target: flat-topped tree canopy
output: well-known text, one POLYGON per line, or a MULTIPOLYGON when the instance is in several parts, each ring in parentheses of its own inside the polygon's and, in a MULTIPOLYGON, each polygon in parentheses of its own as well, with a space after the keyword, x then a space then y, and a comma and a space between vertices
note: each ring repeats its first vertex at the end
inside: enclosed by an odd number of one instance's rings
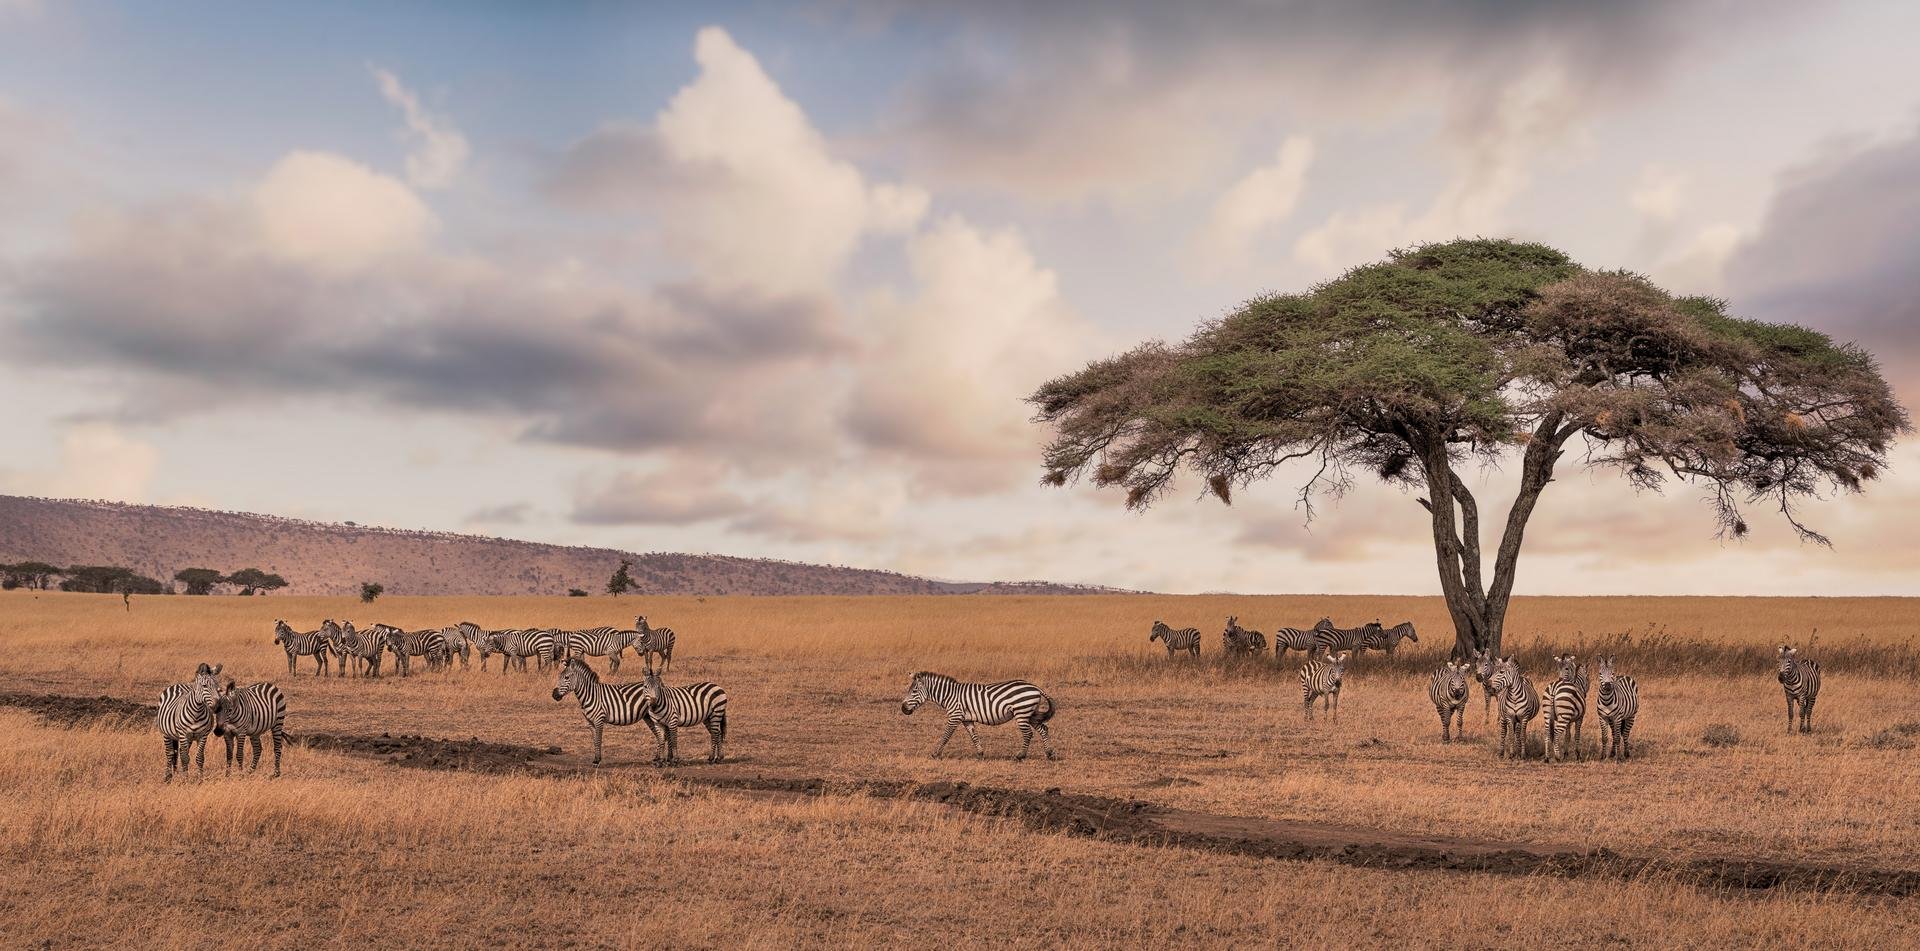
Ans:
POLYGON ((1573 437, 1583 438, 1583 465, 1616 468, 1638 487, 1657 488, 1673 477, 1707 487, 1722 534, 1745 535, 1744 506, 1768 503, 1807 541, 1827 542, 1799 519, 1795 502, 1830 489, 1856 491, 1886 468, 1887 448, 1910 423, 1869 353, 1806 328, 1734 318, 1720 299, 1673 296, 1638 274, 1585 269, 1551 246, 1472 238, 1402 250, 1301 293, 1263 296, 1203 326, 1179 346, 1153 341, 1046 383, 1029 399, 1055 436, 1044 452, 1045 482, 1059 486, 1088 474, 1098 486, 1124 486, 1128 507, 1145 507, 1164 495, 1183 469, 1200 475, 1219 499, 1297 459, 1311 472, 1297 489, 1310 519, 1315 495, 1346 489, 1356 472, 1424 488, 1443 590, 1455 619, 1460 652, 1497 648, 1526 523, 1573 437), (1490 585, 1483 586, 1477 501, 1456 472, 1466 462, 1495 463, 1518 455, 1521 487, 1502 534, 1490 585))

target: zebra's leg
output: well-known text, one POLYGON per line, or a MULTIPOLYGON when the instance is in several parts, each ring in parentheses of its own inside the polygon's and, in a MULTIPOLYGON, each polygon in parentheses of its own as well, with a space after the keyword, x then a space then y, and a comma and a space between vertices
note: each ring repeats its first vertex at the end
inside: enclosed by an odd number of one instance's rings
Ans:
POLYGON ((1054 760, 1058 758, 1050 739, 1050 730, 1045 722, 1035 721, 1034 726, 1040 735, 1046 755, 1049 760, 1054 760))
MULTIPOLYGON (((207 741, 206 735, 202 735, 199 739, 196 758, 196 770, 200 777, 204 779, 204 764, 207 741)), ((190 747, 194 746, 191 737, 188 742, 190 747)))
POLYGON ((1020 748, 1014 759, 1022 762, 1028 755, 1033 737, 1034 731, 1032 724, 1023 719, 1018 722, 1018 727, 1022 740, 1020 748))
POLYGON ((592 726, 594 745, 592 764, 597 766, 601 764, 602 757, 603 735, 604 725, 595 722, 592 726))
POLYGON ((1500 736, 1497 754, 1497 758, 1506 758, 1508 746, 1508 719, 1503 715, 1500 724, 1500 736))
POLYGON ((972 743, 976 753, 976 757, 984 758, 984 749, 980 741, 973 723, 969 722, 963 722, 963 725, 972 743))
POLYGON ((271 730, 273 745, 273 771, 270 778, 278 778, 281 773, 281 766, 282 750, 284 742, 284 731, 282 727, 276 726, 271 730))
POLYGON ((291 677, 297 675, 297 654, 290 648, 287 652, 287 658, 289 666, 289 673, 291 677))
POLYGON ((710 736, 710 749, 708 763, 720 763, 723 758, 723 741, 725 729, 725 722, 723 718, 711 718, 706 725, 710 736))
POLYGON ((950 718, 941 738, 932 753, 932 758, 940 758, 942 752, 959 725, 959 720, 950 718))
POLYGON ((666 747, 666 765, 670 767, 677 765, 677 741, 678 727, 669 721, 664 727, 666 747))
POLYGON ((248 768, 248 772, 255 772, 258 768, 262 753, 262 741, 259 734, 255 734, 249 737, 252 753, 251 764, 248 768))
POLYGON ((166 767, 162 782, 169 782, 175 770, 178 742, 174 737, 162 735, 166 759, 166 767))
POLYGON ((1631 759, 1630 744, 1631 731, 1634 723, 1633 718, 1626 718, 1616 728, 1620 737, 1622 749, 1622 760, 1631 759))
POLYGON ((1451 721, 1449 712, 1443 710, 1440 715, 1443 732, 1443 743, 1451 743, 1450 729, 1451 721))
POLYGON ((1792 695, 1789 691, 1786 695, 1787 725, 1787 732, 1792 733, 1795 729, 1795 703, 1792 695))
POLYGON ((1304 713, 1305 719, 1310 723, 1313 719, 1313 703, 1314 697, 1308 693, 1304 702, 1304 713))
POLYGON ((1816 697, 1808 696, 1801 701, 1801 732, 1806 733, 1812 732, 1812 726, 1813 710, 1816 697))

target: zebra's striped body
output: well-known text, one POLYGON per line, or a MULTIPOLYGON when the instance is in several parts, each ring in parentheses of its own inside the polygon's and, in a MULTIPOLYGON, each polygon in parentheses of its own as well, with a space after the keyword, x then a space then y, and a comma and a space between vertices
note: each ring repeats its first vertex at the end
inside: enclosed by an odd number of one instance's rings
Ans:
POLYGON ((1567 741, 1572 737, 1576 755, 1584 758, 1578 734, 1585 717, 1587 685, 1585 676, 1572 653, 1554 657, 1559 666, 1560 676, 1543 691, 1541 701, 1545 714, 1546 739, 1543 758, 1548 762, 1565 759, 1567 741))
MULTIPOLYGON (((1317 626, 1309 629, 1281 628, 1274 631, 1273 642, 1276 661, 1282 659, 1286 650, 1298 650, 1310 658, 1315 652, 1316 639, 1321 628, 1317 626)), ((1332 620, 1324 618, 1318 624, 1331 626, 1332 620)))
POLYGON ((1168 657, 1171 661, 1176 653, 1182 651, 1188 652, 1193 657, 1198 657, 1200 653, 1201 632, 1196 628, 1172 629, 1162 621, 1156 620, 1149 637, 1150 643, 1157 640, 1162 642, 1166 648, 1168 657))
POLYGON ((682 726, 698 723, 706 725, 710 738, 709 764, 723 760, 723 747, 727 729, 727 694, 718 685, 706 682, 680 687, 665 687, 656 672, 649 670, 641 683, 648 702, 646 724, 655 732, 657 747, 656 761, 671 766, 677 762, 677 735, 682 726))
POLYGON ((1487 650, 1476 650, 1471 662, 1475 677, 1483 691, 1483 725, 1491 719, 1491 706, 1499 691, 1493 684, 1493 678, 1497 663, 1487 650))
POLYGON ((556 638, 557 649, 562 659, 571 659, 578 656, 603 656, 608 658, 610 673, 619 671, 624 651, 641 637, 640 631, 603 626, 584 630, 561 632, 556 638))
POLYGON ((209 666, 203 663, 198 666, 193 681, 168 686, 162 693, 156 715, 156 727, 163 736, 167 765, 164 779, 169 782, 177 767, 182 774, 186 772, 189 754, 198 743, 196 766, 203 777, 206 739, 213 728, 215 702, 219 694, 218 675, 224 665, 209 666))
POLYGON ((1325 698, 1326 709, 1337 719, 1338 701, 1344 674, 1344 667, 1351 654, 1344 651, 1316 659, 1311 659, 1301 668, 1300 675, 1305 717, 1311 722, 1314 699, 1325 698))
POLYGON ((217 698, 214 709, 215 721, 214 734, 224 737, 228 771, 235 765, 237 750, 239 763, 249 771, 257 770, 262 752, 261 733, 270 733, 273 741, 273 777, 280 776, 282 751, 285 740, 284 727, 286 700, 281 690, 271 682, 255 683, 237 689, 230 679, 223 693, 217 698), (252 746, 252 765, 245 765, 247 740, 252 746))
POLYGON ((1053 700, 1032 683, 1016 680, 987 684, 961 682, 942 674, 921 672, 914 674, 902 704, 902 713, 910 716, 920 705, 931 702, 947 712, 947 726, 932 754, 937 759, 956 729, 964 727, 975 748, 977 756, 985 756, 974 724, 999 725, 1011 721, 1016 722, 1022 737, 1021 749, 1014 759, 1019 760, 1026 758, 1035 732, 1041 736, 1048 759, 1056 759, 1047 724, 1057 711, 1053 700))
POLYGON ((1468 698, 1468 680, 1471 664, 1448 661, 1434 672, 1430 680, 1429 696, 1442 723, 1443 743, 1450 743, 1452 739, 1451 727, 1457 718, 1459 735, 1464 739, 1464 712, 1468 698))
POLYGON ((1510 735, 1512 738, 1512 758, 1525 758, 1525 734, 1531 721, 1540 712, 1540 697, 1533 689, 1530 681, 1511 657, 1498 660, 1490 683, 1501 700, 1502 709, 1500 745, 1498 755, 1503 758, 1508 756, 1510 735))
MULTIPOLYGON (((557 702, 570 693, 578 700, 583 717, 594 734, 593 765, 601 764, 604 728, 609 725, 622 726, 642 722, 648 711, 649 702, 644 683, 604 684, 585 662, 576 658, 563 665, 552 693, 553 699, 557 702)), ((507 657, 519 656, 524 666, 524 656, 508 652, 507 657)))
POLYGON ((1382 651, 1389 656, 1393 655, 1398 643, 1403 639, 1418 643, 1417 633, 1411 620, 1390 628, 1380 629, 1375 633, 1366 634, 1359 648, 1361 651, 1368 650, 1382 651))
POLYGON ((381 637, 387 648, 396 656, 396 665, 402 677, 410 676, 410 662, 412 657, 426 657, 428 670, 432 670, 450 663, 450 655, 445 637, 437 630, 404 631, 389 625, 375 624, 368 631, 381 637))
MULTIPOLYGON (((445 643, 447 657, 446 661, 450 669, 453 657, 458 656, 462 670, 469 669, 472 649, 468 628, 460 625, 454 625, 442 628, 439 632, 445 643)), ((478 632, 477 626, 472 626, 473 631, 478 632)))
POLYGON ((661 667, 663 671, 670 668, 676 636, 672 629, 667 627, 655 628, 650 627, 645 615, 638 615, 634 621, 640 635, 634 644, 637 653, 641 658, 648 670, 653 670, 653 659, 656 655, 661 658, 661 667))
POLYGON ((488 654, 484 645, 487 632, 471 621, 463 621, 441 631, 448 638, 450 649, 457 639, 463 646, 454 649, 460 656, 463 671, 469 667, 471 653, 479 653, 484 670, 488 654))
POLYGON ((1360 650, 1369 639, 1381 637, 1383 631, 1377 619, 1360 627, 1347 629, 1338 628, 1328 619, 1324 619, 1316 627, 1315 652, 1327 655, 1337 652, 1354 652, 1360 650))
POLYGON ((1779 649, 1778 679, 1785 693, 1787 710, 1787 732, 1793 733, 1796 703, 1799 708, 1800 732, 1811 733, 1813 710, 1821 684, 1820 668, 1817 662, 1799 657, 1796 649, 1783 644, 1779 649))
POLYGON ((1607 759, 1617 756, 1622 759, 1630 758, 1630 738, 1638 710, 1636 681, 1631 676, 1617 675, 1613 668, 1614 657, 1608 656, 1600 659, 1598 673, 1599 686, 1596 701, 1595 712, 1602 724, 1607 759))
POLYGON ((1265 653, 1266 646, 1265 636, 1259 631, 1239 627, 1236 616, 1229 616, 1222 634, 1223 652, 1229 657, 1240 654, 1252 655, 1265 653))
POLYGON ((331 645, 325 633, 321 630, 306 632, 296 632, 283 620, 276 620, 274 643, 283 647, 286 652, 290 676, 297 674, 297 657, 302 656, 314 656, 316 663, 316 675, 323 676, 327 673, 331 645))
POLYGON ((490 651, 503 654, 503 674, 515 666, 524 673, 527 669, 527 658, 534 657, 544 664, 544 660, 552 655, 554 641, 551 633, 543 630, 507 629, 488 633, 487 640, 490 651))
POLYGON ((356 631, 351 621, 343 623, 336 644, 336 653, 344 645, 344 653, 340 659, 343 669, 351 658, 356 670, 375 677, 379 677, 386 646, 384 639, 374 630, 356 631))

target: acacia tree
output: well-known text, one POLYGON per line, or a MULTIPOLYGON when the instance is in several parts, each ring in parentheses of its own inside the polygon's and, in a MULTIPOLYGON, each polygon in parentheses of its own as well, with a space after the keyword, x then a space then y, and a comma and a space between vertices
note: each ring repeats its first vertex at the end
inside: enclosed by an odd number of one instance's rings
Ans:
POLYGON ((228 575, 223 582, 241 587, 241 594, 250 596, 257 594, 264 595, 271 591, 288 586, 287 580, 275 573, 269 573, 257 568, 246 568, 228 575))
POLYGON ((216 586, 228 582, 226 576, 216 569, 196 568, 183 569, 175 573, 174 580, 185 585, 185 593, 189 595, 210 595, 216 586))
POLYGON ((1182 469, 1198 474, 1219 500, 1289 465, 1304 475, 1296 497, 1310 520, 1315 496, 1342 493, 1359 473, 1422 489, 1442 590, 1456 628, 1456 653, 1498 649, 1528 520, 1577 436, 1582 466, 1615 469, 1638 488, 1657 489, 1672 478, 1704 486, 1723 537, 1745 536, 1748 505, 1775 507, 1803 541, 1828 542, 1800 520, 1797 502, 1828 491, 1857 492, 1884 469, 1891 440, 1908 429, 1908 418, 1868 352, 1806 328, 1734 318, 1719 299, 1673 296, 1637 274, 1588 270, 1545 245, 1475 238, 1402 250, 1303 293, 1264 296, 1202 326, 1182 345, 1151 342, 1044 384, 1029 400, 1055 435, 1044 452, 1045 482, 1059 487, 1088 473, 1097 486, 1125 486, 1128 508, 1145 508, 1170 490, 1182 469), (1481 512, 1461 470, 1517 458, 1518 486, 1487 575, 1481 540, 1481 512))

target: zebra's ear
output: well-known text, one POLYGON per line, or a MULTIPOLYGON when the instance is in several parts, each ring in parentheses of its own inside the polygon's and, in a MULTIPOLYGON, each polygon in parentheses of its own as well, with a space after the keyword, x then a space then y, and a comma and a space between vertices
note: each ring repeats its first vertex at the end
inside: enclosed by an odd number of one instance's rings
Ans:
POLYGON ((210 671, 212 674, 217 675, 221 672, 224 666, 223 664, 216 664, 210 671))
POLYGON ((235 680, 229 679, 226 683, 224 690, 228 693, 232 693, 235 688, 235 680))

